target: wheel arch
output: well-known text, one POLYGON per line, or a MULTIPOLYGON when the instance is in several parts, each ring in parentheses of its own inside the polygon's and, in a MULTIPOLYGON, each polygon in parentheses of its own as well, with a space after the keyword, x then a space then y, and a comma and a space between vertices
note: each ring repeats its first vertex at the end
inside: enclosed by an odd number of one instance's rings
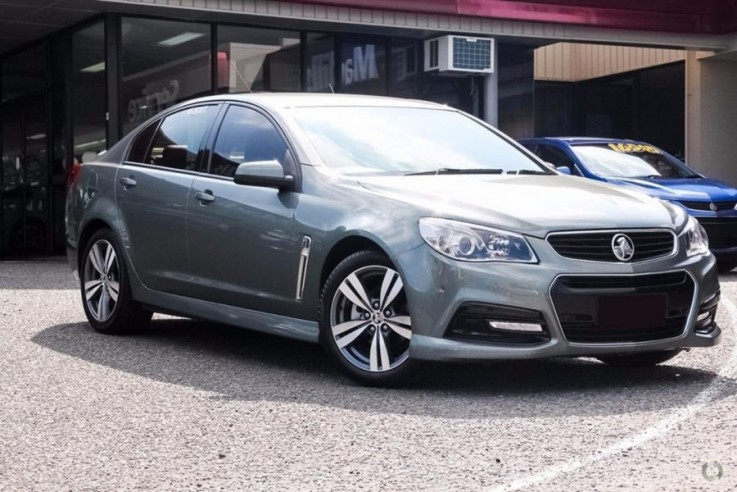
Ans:
POLYGON ((88 221, 82 228, 77 244, 77 266, 78 270, 82 270, 83 261, 82 257, 87 246, 87 244, 92 235, 101 229, 106 228, 112 230, 112 227, 105 221, 99 218, 95 218, 88 221))
POLYGON ((343 238, 333 245, 326 256, 321 268, 319 287, 321 292, 328 277, 341 261, 355 253, 366 250, 375 251, 388 257, 394 263, 396 263, 384 246, 383 248, 376 240, 361 235, 355 234, 343 238))

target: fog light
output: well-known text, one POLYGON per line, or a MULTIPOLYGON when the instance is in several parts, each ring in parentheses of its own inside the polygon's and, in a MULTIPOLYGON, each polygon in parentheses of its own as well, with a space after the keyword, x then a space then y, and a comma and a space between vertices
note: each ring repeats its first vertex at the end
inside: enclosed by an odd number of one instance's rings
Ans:
POLYGON ((543 333, 544 331, 542 325, 538 324, 512 322, 496 321, 488 321, 490 328, 498 330, 531 333, 543 333))

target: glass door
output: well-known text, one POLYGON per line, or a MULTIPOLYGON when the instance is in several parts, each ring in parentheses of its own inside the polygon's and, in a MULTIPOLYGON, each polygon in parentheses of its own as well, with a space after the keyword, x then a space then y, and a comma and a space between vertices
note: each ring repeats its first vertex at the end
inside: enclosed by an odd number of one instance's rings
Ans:
POLYGON ((43 98, 39 100, 31 100, 19 104, 7 105, 1 110, 0 123, 2 130, 2 168, 0 186, 0 194, 2 205, 2 224, 0 235, 0 254, 4 256, 26 256, 48 253, 48 141, 46 112, 43 98))

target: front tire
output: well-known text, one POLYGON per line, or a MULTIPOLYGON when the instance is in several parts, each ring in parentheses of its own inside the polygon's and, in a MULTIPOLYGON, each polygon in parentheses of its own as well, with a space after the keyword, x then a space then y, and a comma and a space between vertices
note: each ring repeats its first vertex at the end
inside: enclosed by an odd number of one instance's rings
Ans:
POLYGON ((320 332, 321 343, 349 377, 361 384, 369 386, 396 386, 407 383, 416 368, 417 362, 408 357, 412 330, 409 309, 402 279, 388 258, 382 254, 374 251, 361 251, 348 257, 337 266, 328 278, 324 286, 320 303, 320 332))
POLYGON ((725 261, 727 260, 719 261, 718 259, 717 264, 717 268, 720 273, 726 273, 731 272, 736 266, 737 268, 737 261, 725 261))
POLYGON ((675 350, 669 350, 653 352, 646 352, 630 354, 605 356, 596 357, 601 361, 609 365, 619 367, 642 367, 653 366, 667 361, 677 356, 682 351, 677 349, 675 350))
POLYGON ((82 303, 89 323, 96 331, 107 334, 126 334, 139 331, 147 326, 153 313, 144 309, 131 298, 129 278, 124 259, 116 237, 110 229, 100 229, 92 235, 85 248, 80 271, 82 303))

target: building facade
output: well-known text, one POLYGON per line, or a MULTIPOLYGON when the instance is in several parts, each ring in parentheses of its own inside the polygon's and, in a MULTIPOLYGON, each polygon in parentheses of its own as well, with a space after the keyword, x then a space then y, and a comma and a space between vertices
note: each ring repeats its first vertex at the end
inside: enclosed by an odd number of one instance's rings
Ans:
POLYGON ((491 122, 514 137, 573 133, 645 139, 700 163, 696 168, 731 179, 735 152, 724 144, 737 129, 724 112, 737 105, 729 85, 737 80, 732 50, 737 48, 737 13, 729 1, 708 0, 698 9, 690 2, 632 2, 626 15, 600 1, 537 2, 425 0, 334 1, 208 0, 61 0, 35 0, 31 2, 1 2, 0 7, 0 257, 46 254, 63 250, 66 183, 72 163, 89 161, 155 113, 186 99, 209 94, 256 91, 346 92, 424 99, 451 105, 491 122), (425 69, 425 40, 450 34, 493 40, 492 73, 471 72, 447 74, 425 69), (610 67, 595 66, 603 57, 583 54, 585 43, 595 42, 641 45, 644 53, 638 63, 617 63, 618 53, 603 54, 610 67), (668 54, 646 61, 655 51, 668 54), (721 125, 716 135, 710 130, 712 123, 721 125))

